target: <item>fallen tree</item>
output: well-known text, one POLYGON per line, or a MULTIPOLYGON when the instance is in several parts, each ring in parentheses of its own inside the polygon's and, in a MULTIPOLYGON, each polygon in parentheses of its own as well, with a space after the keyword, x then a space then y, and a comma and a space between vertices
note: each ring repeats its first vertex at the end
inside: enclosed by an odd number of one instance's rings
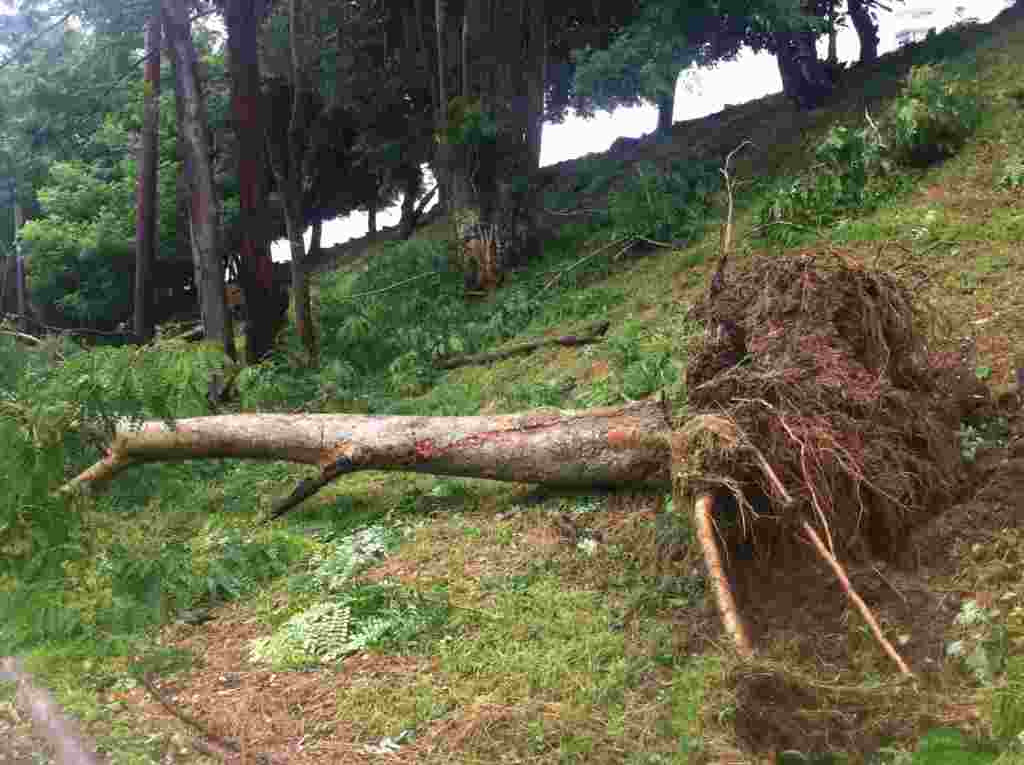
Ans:
POLYGON ((306 414, 247 414, 190 418, 171 423, 152 421, 139 424, 125 421, 118 426, 104 458, 66 484, 65 491, 102 485, 129 467, 159 461, 224 458, 282 460, 319 466, 323 481, 361 470, 386 470, 533 483, 570 488, 631 485, 667 487, 670 483, 668 471, 670 422, 664 405, 654 399, 622 406, 581 411, 538 410, 524 413, 483 417, 430 417, 306 414))
POLYGON ((911 671, 888 642, 843 570, 840 559, 895 559, 911 528, 948 507, 966 481, 956 434, 961 422, 989 400, 976 377, 956 360, 935 351, 911 295, 896 279, 844 258, 776 257, 744 261, 731 285, 724 285, 724 257, 707 296, 691 313, 708 328, 700 344, 680 337, 679 355, 687 360, 688 416, 674 421, 662 402, 647 400, 619 407, 578 411, 545 410, 489 417, 401 417, 341 415, 238 415, 119 425, 104 458, 67 484, 65 490, 101 485, 129 467, 155 461, 212 458, 285 460, 318 466, 319 477, 303 483, 273 511, 281 514, 341 475, 369 468, 541 484, 553 487, 673 487, 676 508, 689 508, 723 624, 742 656, 752 655, 753 642, 742 615, 771 600, 755 575, 745 598, 733 595, 737 572, 746 564, 729 550, 756 543, 760 566, 771 563, 788 570, 809 560, 824 562, 902 673, 911 671))

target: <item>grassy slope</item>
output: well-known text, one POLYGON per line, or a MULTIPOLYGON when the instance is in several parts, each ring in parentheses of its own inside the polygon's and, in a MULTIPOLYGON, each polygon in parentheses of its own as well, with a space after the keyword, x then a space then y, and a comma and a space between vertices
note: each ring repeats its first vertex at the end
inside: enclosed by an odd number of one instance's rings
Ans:
MULTIPOLYGON (((259 513, 301 473, 288 467, 244 465, 211 469, 201 486, 187 467, 155 468, 144 514, 92 513, 98 551, 119 539, 139 556, 165 554, 168 539, 190 544, 236 530, 250 538, 287 540, 298 572, 311 552, 325 554, 324 528, 335 534, 372 522, 406 529, 385 559, 361 573, 365 592, 413 600, 425 618, 419 631, 358 653, 336 666, 278 672, 249 662, 247 640, 265 635, 317 598, 293 576, 279 578, 214 611, 215 620, 198 627, 180 623, 104 650, 95 642, 62 640, 35 647, 30 661, 120 762, 152 762, 168 751, 175 761, 195 761, 183 726, 147 699, 128 671, 145 654, 185 706, 220 733, 242 737, 254 750, 273 751, 293 762, 358 762, 388 759, 362 749, 410 729, 416 735, 399 749, 398 761, 665 763, 705 756, 720 761, 747 762, 751 710, 737 694, 736 667, 704 594, 687 527, 660 496, 549 497, 514 486, 385 474, 363 474, 336 484, 274 530, 253 532, 259 513)), ((858 124, 866 104, 877 115, 909 64, 945 45, 957 66, 975 66, 989 102, 986 124, 959 156, 927 172, 915 190, 882 210, 829 229, 801 245, 810 252, 834 250, 882 267, 910 266, 923 277, 919 292, 951 321, 953 347, 963 335, 975 337, 978 373, 999 384, 1009 381, 1024 334, 1018 306, 1024 269, 1024 211, 1019 192, 998 189, 997 182, 1024 135, 1020 104, 1024 23, 1017 16, 992 29, 945 36, 930 48, 904 51, 855 76, 839 104, 801 116, 775 96, 696 123, 677 125, 671 140, 640 146, 629 160, 581 160, 553 170, 552 198, 575 207, 599 207, 638 159, 665 162, 701 155, 717 157, 748 137, 757 145, 736 167, 739 179, 790 173, 807 166, 810 148, 831 123, 858 124)), ((529 337, 605 317, 613 323, 605 344, 579 349, 549 349, 487 367, 461 369, 435 379, 380 377, 389 394, 349 390, 317 401, 324 408, 449 414, 506 411, 541 405, 579 407, 615 401, 665 387, 678 399, 689 326, 684 312, 702 289, 718 242, 715 232, 683 249, 658 249, 644 259, 588 260, 524 310, 508 311, 507 327, 529 337)), ((896 717, 894 751, 911 748, 922 730, 943 723, 986 734, 993 727, 985 687, 952 666, 918 694, 891 689, 889 666, 852 617, 841 639, 853 643, 856 662, 839 668, 819 665, 770 642, 762 669, 781 662, 822 692, 810 724, 825 732, 853 695, 865 725, 896 717)), ((545 262, 514 278, 492 302, 469 307, 458 319, 479 322, 527 294, 535 298, 552 276, 601 244, 600 231, 576 226, 550 244, 545 262)), ((359 311, 340 299, 361 285, 357 272, 322 276, 319 295, 325 315, 346 322, 359 311)), ((82 600, 103 597, 104 581, 85 560, 68 568, 82 600)), ((737 218, 742 257, 762 246, 750 236, 753 215, 746 206, 737 218)), ((308 376, 283 374, 277 383, 303 391, 315 389, 308 376)), ((977 550, 957 568, 966 577, 988 560, 977 550)), ((985 590, 997 600, 1018 583, 1011 578, 985 590)), ((326 342, 326 367, 344 346, 326 342)), ((429 297, 437 287, 409 285, 429 297)))

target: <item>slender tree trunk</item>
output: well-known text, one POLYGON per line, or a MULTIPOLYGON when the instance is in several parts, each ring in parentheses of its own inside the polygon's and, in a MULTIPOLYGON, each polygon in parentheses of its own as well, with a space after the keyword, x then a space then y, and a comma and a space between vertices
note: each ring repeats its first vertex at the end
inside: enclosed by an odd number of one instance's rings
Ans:
POLYGON ((376 240, 378 232, 377 223, 377 208, 375 204, 371 203, 368 208, 367 212, 368 218, 368 238, 371 243, 376 240))
POLYGON ((199 282, 200 304, 206 340, 217 342, 229 357, 235 358, 235 347, 230 315, 226 303, 223 265, 218 243, 217 201, 211 160, 207 114, 199 83, 196 51, 192 40, 187 3, 183 0, 163 0, 165 27, 175 63, 176 90, 181 94, 183 110, 182 130, 190 160, 191 213, 190 220, 192 246, 200 266, 199 282))
POLYGON ((297 333, 306 351, 309 365, 314 366, 318 365, 318 350, 313 320, 307 270, 305 266, 303 201, 302 194, 302 169, 305 165, 304 158, 306 147, 304 128, 305 114, 303 106, 307 92, 306 73, 301 59, 300 48, 301 35, 299 28, 301 16, 298 0, 289 0, 289 40, 293 94, 292 112, 288 133, 288 174, 283 189, 285 198, 286 224, 292 257, 292 292, 297 333))
POLYGON ((836 4, 837 0, 830 0, 828 7, 828 44, 827 63, 831 66, 837 66, 839 62, 838 58, 837 39, 838 33, 836 4))
POLYGON ((870 3, 866 0, 847 0, 848 13, 854 28, 858 36, 860 44, 860 63, 869 63, 877 60, 878 56, 879 37, 877 24, 870 14, 870 3))
POLYGON ((154 332, 154 297, 152 274, 156 253, 158 217, 157 212, 159 138, 159 114, 162 12, 158 1, 147 24, 145 43, 144 97, 143 120, 137 186, 136 249, 134 295, 134 330, 137 340, 144 343, 152 340, 154 332))
POLYGON ((668 437, 671 423, 663 406, 657 401, 647 400, 620 407, 577 411, 545 410, 487 417, 419 417, 347 415, 232 415, 178 420, 172 429, 163 421, 119 425, 106 457, 64 486, 98 486, 129 467, 149 462, 223 458, 283 460, 319 466, 326 474, 364 470, 401 471, 541 484, 556 487, 610 487, 628 484, 667 487, 670 482, 668 437))
POLYGON ((28 292, 26 278, 25 257, 20 255, 15 255, 15 267, 16 279, 15 284, 18 319, 17 326, 21 332, 29 332, 31 329, 28 318, 28 292))
POLYGON ((273 267, 265 222, 267 215, 265 180, 264 136, 265 130, 258 52, 259 24, 265 9, 265 0, 228 0, 226 14, 231 85, 231 104, 238 155, 237 160, 242 226, 239 265, 241 282, 249 317, 246 327, 246 362, 252 364, 264 358, 272 349, 275 336, 286 315, 287 305, 280 291, 274 284, 273 267))
POLYGON ((666 134, 671 130, 674 120, 675 95, 674 92, 670 95, 664 95, 660 97, 657 102, 658 114, 658 121, 656 130, 658 134, 666 134))
POLYGON ((437 67, 436 132, 442 139, 436 145, 433 171, 440 190, 440 202, 445 205, 445 210, 450 210, 450 189, 453 154, 451 147, 443 137, 448 125, 448 111, 450 98, 448 88, 446 45, 447 17, 447 0, 435 0, 436 63, 437 67))

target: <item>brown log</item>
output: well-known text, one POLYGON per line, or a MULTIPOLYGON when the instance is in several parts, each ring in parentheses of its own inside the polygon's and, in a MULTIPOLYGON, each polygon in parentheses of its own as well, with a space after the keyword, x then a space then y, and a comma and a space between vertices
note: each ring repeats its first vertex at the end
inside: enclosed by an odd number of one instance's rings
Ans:
POLYGON ((96 748, 89 743, 71 720, 66 717, 50 694, 32 683, 31 678, 13 657, 0 658, 0 682, 7 681, 16 683, 16 704, 32 722, 35 733, 52 747, 59 765, 98 765, 101 761, 94 753, 96 748))
POLYGON ((447 370, 469 365, 487 364, 517 355, 531 352, 539 348, 551 345, 559 345, 568 347, 583 345, 599 341, 611 324, 607 320, 583 328, 580 333, 552 338, 546 338, 514 345, 497 351, 478 354, 455 356, 438 360, 435 364, 437 368, 447 370))
POLYGON ((65 485, 62 490, 100 486, 128 467, 149 462, 228 458, 290 461, 318 466, 327 480, 344 473, 366 470, 400 471, 540 484, 568 488, 669 485, 669 418, 662 403, 648 399, 619 407, 572 411, 546 409, 517 414, 469 417, 431 417, 317 414, 299 415, 275 414, 226 415, 178 420, 172 427, 160 420, 135 426, 127 421, 119 424, 105 457, 65 485))

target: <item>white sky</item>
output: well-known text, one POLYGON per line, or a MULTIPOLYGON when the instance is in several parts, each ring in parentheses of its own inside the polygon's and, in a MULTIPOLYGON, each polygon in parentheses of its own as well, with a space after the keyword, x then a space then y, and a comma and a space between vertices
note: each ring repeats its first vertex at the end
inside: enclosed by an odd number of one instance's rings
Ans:
MULTIPOLYGON (((723 64, 713 69, 700 71, 695 78, 685 73, 678 82, 674 121, 690 120, 720 111, 727 104, 738 104, 781 91, 781 81, 774 56, 766 53, 754 54, 747 49, 734 61, 723 64), (688 91, 684 86, 689 79, 695 87, 688 91)), ((541 164, 547 165, 608 149, 619 136, 639 137, 656 129, 657 113, 653 106, 641 106, 600 113, 589 121, 572 115, 561 125, 544 125, 541 164)), ((893 13, 879 13, 880 54, 896 49, 896 33, 906 29, 935 27, 940 30, 957 21, 957 8, 970 8, 965 12, 985 23, 1009 5, 1013 0, 908 0, 900 6, 898 1, 893 13)), ((346 218, 325 223, 322 243, 324 247, 367 233, 367 222, 365 213, 356 213, 346 218)), ((851 25, 840 31, 837 42, 840 61, 855 61, 859 54, 859 42, 851 25)), ((378 228, 398 223, 399 212, 396 208, 378 214, 378 228)), ((272 250, 275 261, 290 259, 286 240, 274 243, 272 250)), ((827 48, 827 37, 819 41, 823 56, 827 48)))
MULTIPOLYGON (((678 83, 674 119, 680 121, 697 118, 720 111, 727 104, 740 104, 781 90, 781 81, 775 58, 767 53, 755 54, 745 49, 737 59, 709 70, 683 73, 678 83)), ((547 165, 593 153, 606 151, 615 139, 622 136, 638 137, 655 130, 657 110, 651 105, 600 113, 589 121, 570 115, 562 125, 545 125, 540 164, 547 165)), ((897 48, 896 35, 903 29, 936 27, 939 31, 957 20, 959 10, 987 23, 1013 0, 905 0, 904 4, 896 0, 895 13, 879 13, 880 52, 884 53, 897 48)), ((322 246, 328 246, 367 233, 367 217, 365 213, 355 213, 347 218, 324 223, 322 246)), ((839 60, 852 61, 859 56, 859 45, 855 31, 848 25, 838 35, 839 60)), ((399 211, 395 208, 378 214, 378 228, 398 223, 399 211)), ((273 244, 272 251, 275 260, 290 259, 287 242, 282 240, 273 244)), ((0 0, 0 13, 11 12, 15 3, 10 0, 0 0)), ((827 38, 818 42, 823 56, 827 48, 827 38)))

